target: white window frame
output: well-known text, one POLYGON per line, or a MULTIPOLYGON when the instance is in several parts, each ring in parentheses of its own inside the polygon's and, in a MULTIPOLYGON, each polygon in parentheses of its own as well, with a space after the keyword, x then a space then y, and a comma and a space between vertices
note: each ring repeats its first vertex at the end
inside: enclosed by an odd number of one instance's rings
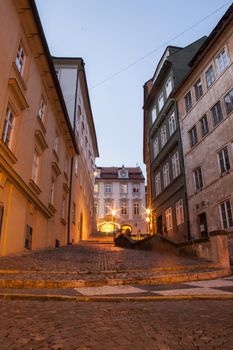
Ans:
POLYGON ((53 149, 56 153, 57 154, 58 154, 59 148, 59 136, 60 135, 56 134, 53 145, 53 149))
POLYGON ((55 181, 52 177, 51 182, 50 196, 49 203, 53 205, 54 205, 55 199, 55 181))
POLYGON ((220 74, 225 71, 225 70, 228 66, 229 64, 229 60, 228 53, 225 47, 221 50, 221 52, 217 55, 216 59, 216 63, 218 71, 219 75, 220 74))
POLYGON ((167 230, 171 230, 173 228, 172 215, 172 209, 170 206, 169 208, 165 210, 165 214, 166 226, 167 230))
POLYGON ((26 57, 24 48, 22 44, 23 43, 20 43, 18 49, 16 56, 15 63, 18 70, 21 75, 23 74, 24 67, 25 65, 25 57, 26 57))
POLYGON ((170 116, 168 121, 169 125, 169 133, 171 137, 173 133, 174 133, 176 129, 176 121, 175 112, 173 112, 170 116))
POLYGON ((94 184, 94 193, 97 194, 99 193, 99 184, 94 184))
POLYGON ((112 193, 112 184, 104 184, 104 193, 112 193))
POLYGON ((157 173, 155 176, 155 194, 158 195, 161 193, 161 177, 160 173, 157 173))
POLYGON ((157 118, 157 116, 156 103, 155 103, 152 108, 151 111, 151 115, 152 125, 154 123, 157 118))
POLYGON ((170 183, 169 167, 169 162, 168 162, 164 165, 163 170, 163 176, 164 188, 166 188, 170 183))
POLYGON ((176 209, 176 218, 177 226, 178 226, 183 223, 184 223, 184 212, 183 199, 179 199, 181 200, 177 201, 175 205, 176 209))
POLYGON ((159 111, 161 111, 164 105, 164 96, 162 91, 158 98, 158 105, 159 111))
POLYGON ((40 162, 40 155, 37 149, 34 150, 32 165, 32 179, 37 185, 38 181, 39 172, 40 162))
POLYGON ((197 166, 197 168, 193 170, 194 181, 195 191, 197 192, 201 190, 202 190, 203 186, 204 186, 203 182, 203 178, 202 169, 200 165, 198 168, 197 166))
POLYGON ((43 97, 41 97, 40 103, 38 111, 38 116, 44 124, 45 113, 46 109, 46 105, 43 97))
POLYGON ((140 203, 133 203, 133 215, 136 216, 140 215, 140 203))
POLYGON ((166 124, 164 124, 161 128, 160 132, 161 142, 161 147, 164 147, 165 143, 166 145, 167 139, 167 131, 166 124))
POLYGON ((172 165, 173 179, 177 178, 180 174, 180 167, 179 152, 177 151, 173 154, 172 159, 172 165))
POLYGON ((132 192, 135 193, 140 193, 140 184, 133 184, 132 187, 132 192))
POLYGON ((208 68, 205 73, 206 85, 208 89, 211 85, 212 86, 216 79, 215 74, 214 68, 212 64, 208 67, 208 68), (210 73, 211 70, 211 75, 210 73))
POLYGON ((12 136, 14 128, 15 118, 15 116, 13 112, 11 107, 8 105, 6 113, 2 134, 2 139, 5 144, 10 148, 12 141, 12 136))
POLYGON ((167 99, 172 91, 172 81, 171 77, 169 77, 166 83, 165 87, 166 93, 166 94, 167 99))
POLYGON ((127 194, 128 192, 128 185, 126 184, 120 184, 120 193, 123 194, 127 194))
POLYGON ((227 229, 231 227, 233 227, 233 219, 232 206, 231 201, 232 200, 228 199, 223 202, 219 204, 219 209, 221 221, 222 227, 223 229, 227 229), (223 214, 223 210, 221 209, 224 209, 225 220, 224 221, 223 214), (227 204, 227 203, 229 203, 228 207, 227 204))
POLYGON ((124 216, 128 215, 128 203, 126 202, 122 202, 121 205, 121 215, 125 215, 124 216))
POLYGON ((223 174, 229 171, 231 167, 229 155, 228 148, 228 146, 227 146, 222 149, 222 150, 218 152, 218 159, 220 174, 223 174))
POLYGON ((157 136, 153 142, 153 155, 155 159, 159 153, 159 141, 157 136))

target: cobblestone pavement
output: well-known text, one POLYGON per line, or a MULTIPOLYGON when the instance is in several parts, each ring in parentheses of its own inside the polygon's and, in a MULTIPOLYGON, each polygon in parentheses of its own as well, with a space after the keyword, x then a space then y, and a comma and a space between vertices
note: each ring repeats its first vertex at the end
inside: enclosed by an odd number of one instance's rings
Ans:
POLYGON ((69 246, 38 252, 30 252, 32 253, 11 257, 0 257, 0 270, 12 269, 38 271, 57 271, 66 273, 71 271, 94 272, 118 270, 141 269, 143 270, 155 268, 161 266, 188 265, 199 264, 201 260, 185 257, 181 257, 149 251, 140 251, 120 248, 113 245, 115 244, 99 244, 83 243, 76 246, 69 246))
POLYGON ((51 350, 55 349, 74 350, 154 350, 233 350, 233 301, 196 301, 142 302, 101 303, 93 302, 86 303, 64 302, 11 301, 0 301, 0 350, 51 350))

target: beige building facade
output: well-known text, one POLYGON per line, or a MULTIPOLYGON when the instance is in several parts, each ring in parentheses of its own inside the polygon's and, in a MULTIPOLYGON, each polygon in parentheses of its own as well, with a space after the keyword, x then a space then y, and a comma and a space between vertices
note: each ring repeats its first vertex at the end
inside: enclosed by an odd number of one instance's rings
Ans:
POLYGON ((180 118, 186 178, 190 223, 190 231, 193 238, 206 237, 210 231, 224 229, 229 232, 233 231, 233 4, 214 29, 191 62, 192 69, 176 93, 180 118))
MULTIPOLYGON (((2 53, 0 61, 0 255, 8 255, 31 250, 51 248, 73 242, 77 243, 81 238, 89 235, 84 230, 80 232, 80 219, 90 232, 93 225, 93 185, 88 188, 81 185, 82 178, 84 184, 88 175, 89 182, 91 165, 87 167, 84 158, 84 152, 77 142, 79 138, 75 133, 70 118, 70 112, 66 105, 40 21, 34 1, 24 0, 10 1, 0 1, 0 19, 1 23, 0 40, 0 49, 2 53), (85 213, 81 216, 83 206, 88 207, 89 216, 85 213), (83 189, 83 195, 77 188, 78 182, 83 189)), ((81 96, 82 84, 86 89, 84 78, 80 77, 80 91, 81 96)), ((81 110, 86 102, 85 97, 80 97, 81 110)))
POLYGON ((122 166, 121 168, 115 167, 98 167, 96 170, 96 175, 94 192, 95 200, 95 212, 96 214, 98 231, 105 233, 113 232, 121 229, 124 233, 128 228, 132 234, 136 235, 147 233, 149 228, 146 221, 145 186, 145 180, 140 167, 126 167, 122 166))
POLYGON ((91 232, 96 231, 96 222, 94 212, 94 195, 93 191, 94 187, 95 160, 99 155, 96 134, 89 95, 84 63, 82 58, 55 58, 53 59, 59 82, 63 93, 69 116, 75 135, 75 139, 79 149, 79 154, 74 156, 71 163, 71 179, 70 186, 71 194, 69 206, 70 210, 69 224, 70 230, 70 243, 77 243, 81 240, 87 239, 91 232))

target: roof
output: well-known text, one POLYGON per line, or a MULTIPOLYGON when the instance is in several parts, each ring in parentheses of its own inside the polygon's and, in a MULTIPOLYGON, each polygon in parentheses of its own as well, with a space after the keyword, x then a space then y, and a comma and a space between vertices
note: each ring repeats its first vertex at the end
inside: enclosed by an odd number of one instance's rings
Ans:
POLYGON ((109 179, 128 180, 145 180, 144 176, 140 167, 139 166, 137 167, 124 167, 124 169, 128 172, 128 178, 119 178, 118 176, 118 172, 123 169, 123 167, 97 167, 97 170, 100 170, 100 178, 97 177, 96 180, 101 179, 109 179))

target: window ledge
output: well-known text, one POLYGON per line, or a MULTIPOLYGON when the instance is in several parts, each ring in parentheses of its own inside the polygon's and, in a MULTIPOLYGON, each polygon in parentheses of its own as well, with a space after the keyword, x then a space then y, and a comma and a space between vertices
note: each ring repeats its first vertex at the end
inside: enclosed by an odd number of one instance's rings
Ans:
POLYGON ((65 219, 64 218, 60 218, 62 219, 60 220, 63 225, 65 226, 67 223, 65 219))
POLYGON ((37 185, 33 179, 30 179, 29 182, 30 187, 32 188, 35 193, 39 195, 42 191, 41 190, 38 185, 37 185))
POLYGON ((45 132, 46 134, 46 129, 44 124, 41 118, 37 115, 37 120, 44 134, 45 132))
POLYGON ((48 208, 52 215, 54 215, 56 213, 56 209, 53 204, 49 202, 48 204, 48 208))
POLYGON ((15 164, 16 163, 18 159, 16 157, 10 149, 4 142, 1 138, 0 143, 0 150, 3 155, 4 158, 11 163, 15 164))
POLYGON ((20 84, 24 91, 28 90, 27 89, 26 83, 25 82, 15 63, 14 61, 12 65, 15 72, 18 80, 20 83, 20 84))

